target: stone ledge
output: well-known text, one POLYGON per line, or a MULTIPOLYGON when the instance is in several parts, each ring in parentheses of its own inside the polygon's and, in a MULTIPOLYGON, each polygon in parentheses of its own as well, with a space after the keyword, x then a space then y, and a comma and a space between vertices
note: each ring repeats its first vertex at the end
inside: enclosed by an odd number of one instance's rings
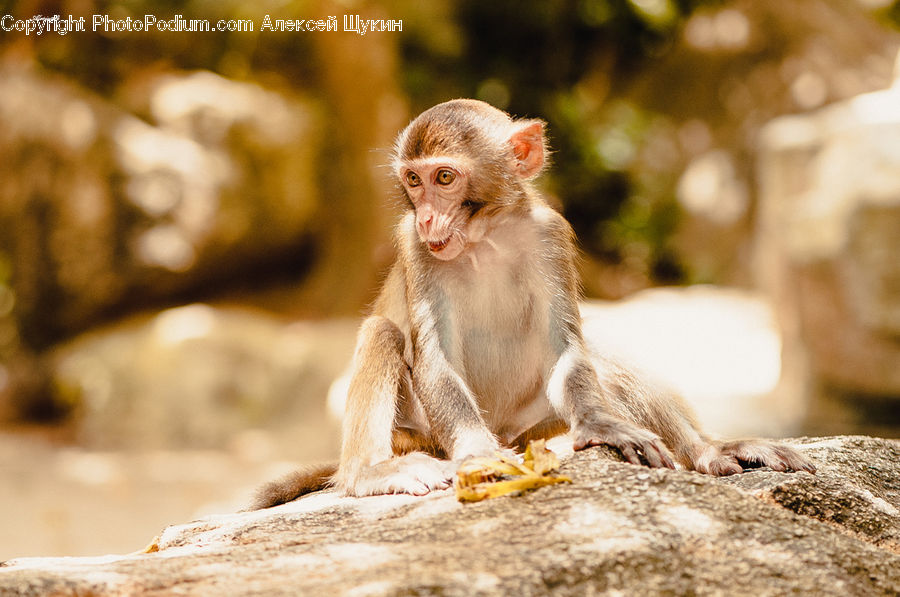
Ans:
POLYGON ((414 594, 471 595, 593 594, 608 591, 631 595, 670 593, 775 595, 794 591, 816 595, 889 594, 900 591, 900 552, 896 543, 900 521, 900 445, 898 441, 859 437, 835 437, 791 441, 817 461, 818 474, 783 474, 761 469, 722 480, 684 471, 653 470, 620 463, 611 449, 592 449, 567 459, 562 469, 575 483, 544 488, 521 496, 463 505, 448 490, 423 497, 395 496, 344 499, 326 491, 270 510, 222 515, 168 528, 157 538, 158 553, 83 558, 20 558, 0 565, 0 595, 294 595, 298 594, 359 595, 414 594))

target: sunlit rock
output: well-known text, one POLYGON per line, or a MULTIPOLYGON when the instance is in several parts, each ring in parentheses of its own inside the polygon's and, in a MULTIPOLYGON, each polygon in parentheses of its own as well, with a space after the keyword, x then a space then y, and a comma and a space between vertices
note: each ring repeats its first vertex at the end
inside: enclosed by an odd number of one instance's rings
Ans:
POLYGON ((562 471, 574 482, 467 505, 458 502, 451 489, 423 496, 391 495, 350 498, 326 490, 268 510, 218 514, 163 529, 144 553, 74 558, 24 557, 0 564, 0 592, 18 595, 73 594, 150 596, 163 594, 368 595, 427 594, 454 595, 784 595, 892 595, 900 592, 900 557, 896 552, 900 525, 899 442, 856 437, 793 440, 792 444, 817 462, 818 473, 779 473, 763 469, 719 479, 691 472, 645 468, 620 462, 612 449, 599 447, 564 458, 562 471))

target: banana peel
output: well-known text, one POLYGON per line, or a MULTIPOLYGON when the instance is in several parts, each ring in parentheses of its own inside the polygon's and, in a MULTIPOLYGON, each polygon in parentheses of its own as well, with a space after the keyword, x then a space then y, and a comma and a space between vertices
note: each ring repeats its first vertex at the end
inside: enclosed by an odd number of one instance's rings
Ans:
POLYGON ((514 493, 521 493, 541 487, 571 481, 567 476, 550 474, 558 470, 560 464, 557 456, 547 448, 544 440, 537 440, 529 443, 521 462, 509 455, 497 453, 496 458, 482 457, 471 458, 463 462, 458 469, 454 485, 457 499, 462 502, 474 502, 514 493))

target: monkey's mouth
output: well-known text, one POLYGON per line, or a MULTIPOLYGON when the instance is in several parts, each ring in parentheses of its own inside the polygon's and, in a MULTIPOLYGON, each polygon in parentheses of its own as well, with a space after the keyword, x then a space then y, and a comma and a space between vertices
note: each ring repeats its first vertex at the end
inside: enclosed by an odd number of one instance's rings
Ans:
POLYGON ((430 250, 431 251, 436 253, 442 251, 449 243, 452 237, 448 236, 447 238, 441 241, 427 241, 427 244, 430 250))

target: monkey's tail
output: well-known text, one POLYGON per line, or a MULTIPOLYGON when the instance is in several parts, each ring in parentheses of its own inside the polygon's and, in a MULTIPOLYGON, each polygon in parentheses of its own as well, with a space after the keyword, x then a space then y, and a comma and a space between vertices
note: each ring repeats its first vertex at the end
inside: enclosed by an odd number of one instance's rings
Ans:
POLYGON ((308 465, 290 473, 282 478, 265 484, 257 490, 253 499, 247 510, 256 510, 268 508, 289 502, 303 495, 330 487, 332 483, 332 479, 337 470, 337 463, 327 463, 329 464, 308 465))

